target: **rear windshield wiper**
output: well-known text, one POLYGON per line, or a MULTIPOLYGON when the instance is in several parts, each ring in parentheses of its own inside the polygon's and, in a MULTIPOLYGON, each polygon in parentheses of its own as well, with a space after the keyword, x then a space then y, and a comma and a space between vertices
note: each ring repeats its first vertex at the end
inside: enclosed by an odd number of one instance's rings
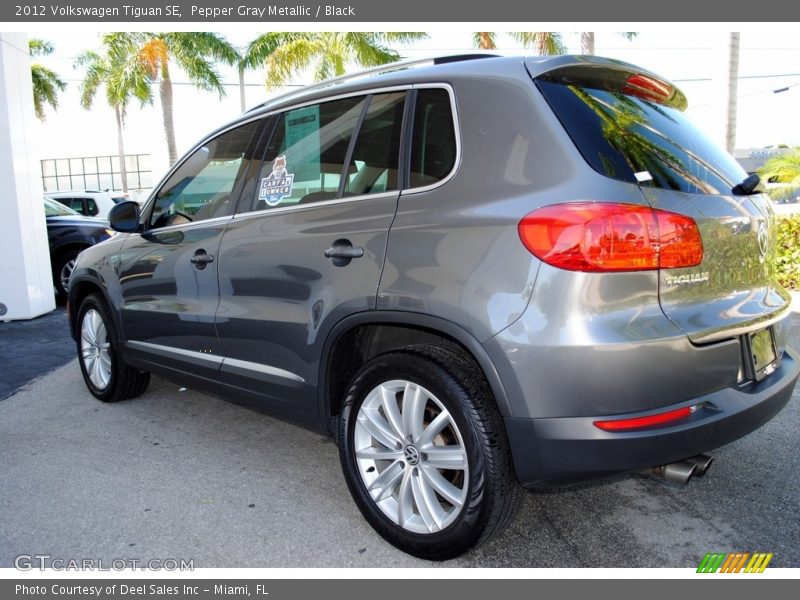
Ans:
POLYGON ((743 181, 732 188, 732 194, 737 195, 750 195, 761 191, 760 186, 761 181, 759 176, 756 174, 751 174, 743 180, 743 181))

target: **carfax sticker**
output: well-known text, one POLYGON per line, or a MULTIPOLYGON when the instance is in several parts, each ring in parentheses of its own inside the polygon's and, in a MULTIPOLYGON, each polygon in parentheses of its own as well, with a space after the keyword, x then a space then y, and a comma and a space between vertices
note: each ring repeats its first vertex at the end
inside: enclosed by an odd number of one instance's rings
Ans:
POLYGON ((268 206, 275 206, 279 204, 283 198, 292 195, 294 175, 287 172, 286 167, 286 155, 276 157, 272 166, 272 171, 269 176, 261 180, 258 199, 265 201, 268 206))

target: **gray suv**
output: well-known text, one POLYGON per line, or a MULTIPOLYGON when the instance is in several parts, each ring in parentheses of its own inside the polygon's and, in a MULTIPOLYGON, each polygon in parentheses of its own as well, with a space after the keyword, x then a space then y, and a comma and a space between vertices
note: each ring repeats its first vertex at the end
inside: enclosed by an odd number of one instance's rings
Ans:
POLYGON ((144 393, 151 371, 193 388, 204 389, 336 438, 347 486, 365 518, 389 542, 411 554, 435 560, 453 557, 498 533, 512 520, 525 487, 538 487, 652 467, 687 478, 709 461, 699 454, 735 440, 764 424, 786 405, 799 374, 797 357, 786 345, 790 297, 774 280, 774 217, 767 198, 731 157, 708 141, 683 115, 687 99, 671 82, 630 64, 593 57, 460 57, 407 64, 330 81, 271 101, 207 136, 173 167, 142 208, 128 201, 112 209, 111 226, 122 234, 81 254, 69 284, 70 320, 86 385, 98 400, 117 401, 144 393))

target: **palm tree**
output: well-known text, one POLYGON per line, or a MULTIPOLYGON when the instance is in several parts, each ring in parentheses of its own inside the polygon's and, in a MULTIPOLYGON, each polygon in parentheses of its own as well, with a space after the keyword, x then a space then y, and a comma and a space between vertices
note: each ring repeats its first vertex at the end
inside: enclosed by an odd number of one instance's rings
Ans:
MULTIPOLYGON (((508 35, 526 48, 534 48, 538 54, 545 55, 556 55, 566 53, 566 46, 560 33, 552 32, 509 32, 508 35)), ((494 32, 475 32, 473 35, 473 42, 474 46, 480 49, 497 49, 497 34, 494 32)))
POLYGON ((309 32, 287 33, 278 32, 261 35, 250 44, 246 52, 247 64, 251 66, 262 65, 266 68, 266 87, 272 89, 281 86, 308 69, 312 69, 314 81, 318 81, 344 74, 347 65, 352 64, 359 67, 372 67, 397 61, 401 58, 399 53, 386 44, 407 43, 426 38, 428 34, 419 32, 309 32))
MULTIPOLYGON (((58 104, 58 93, 65 90, 66 84, 55 72, 39 63, 31 63, 31 71, 35 114, 41 121, 45 120, 44 108, 47 103, 55 110, 58 104)), ((53 51, 52 43, 38 39, 29 39, 29 52, 32 57, 51 55, 53 51)))
POLYGON ((217 60, 232 65, 237 64, 239 58, 236 49, 222 36, 209 32, 134 32, 132 33, 120 33, 120 44, 130 50, 126 58, 129 69, 143 68, 151 81, 159 84, 164 130, 167 143, 170 165, 177 160, 173 113, 173 88, 171 76, 171 63, 175 63, 185 72, 191 83, 199 89, 218 92, 221 98, 226 94, 219 74, 214 64, 217 60))
MULTIPOLYGON (((595 32, 581 32, 581 53, 585 55, 594 55, 595 51, 595 32)), ((619 32, 619 34, 630 41, 638 36, 638 32, 619 32)))
POLYGON ((773 183, 780 183, 785 185, 768 190, 774 200, 779 201, 794 198, 800 193, 800 148, 795 148, 787 152, 770 157, 757 171, 763 180, 773 183))
POLYGON ((134 96, 143 104, 152 103, 153 97, 148 78, 148 73, 136 63, 126 60, 133 48, 127 46, 129 41, 124 34, 111 33, 103 36, 104 53, 102 55, 92 51, 88 51, 79 56, 74 66, 86 67, 86 75, 80 89, 82 107, 89 110, 100 87, 104 85, 107 102, 114 110, 116 119, 119 162, 123 191, 128 192, 127 173, 123 140, 123 129, 128 104, 134 96))

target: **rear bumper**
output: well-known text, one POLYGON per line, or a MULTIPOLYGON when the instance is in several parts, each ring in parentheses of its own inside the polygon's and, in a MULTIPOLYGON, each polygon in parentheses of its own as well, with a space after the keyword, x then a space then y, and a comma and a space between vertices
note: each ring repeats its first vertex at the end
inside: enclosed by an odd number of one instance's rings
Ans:
POLYGON ((613 417, 628 418, 704 403, 704 407, 687 420, 672 426, 632 432, 616 433, 602 431, 593 424, 597 417, 540 418, 536 419, 508 417, 505 421, 518 479, 525 486, 532 487, 564 483, 675 462, 719 447, 742 437, 758 428, 775 416, 789 401, 800 372, 800 362, 796 353, 787 347, 778 370, 765 379, 740 389, 728 388, 655 411, 617 415, 613 417))

